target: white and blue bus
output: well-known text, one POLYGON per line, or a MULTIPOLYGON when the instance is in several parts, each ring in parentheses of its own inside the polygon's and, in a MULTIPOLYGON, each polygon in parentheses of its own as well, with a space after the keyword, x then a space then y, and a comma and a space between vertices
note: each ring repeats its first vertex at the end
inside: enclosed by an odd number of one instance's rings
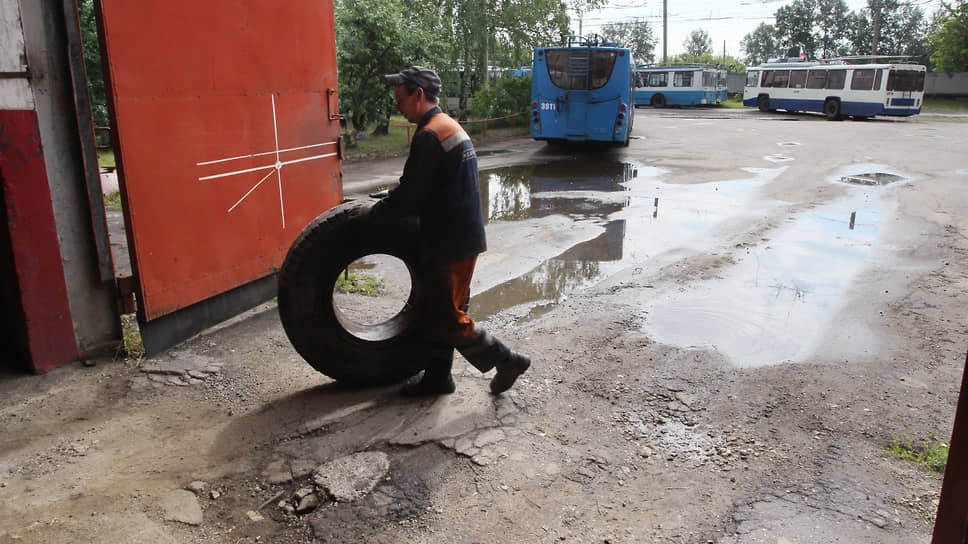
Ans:
POLYGON ((571 37, 567 46, 535 49, 532 76, 532 114, 529 131, 534 139, 555 142, 572 141, 608 142, 628 146, 633 123, 634 107, 632 100, 632 75, 629 49, 591 39, 571 37))
POLYGON ((745 106, 758 108, 764 112, 780 109, 801 112, 822 112, 829 120, 839 120, 846 116, 857 118, 869 118, 877 115, 908 116, 919 114, 923 101, 926 67, 914 64, 849 64, 841 60, 819 61, 798 61, 788 59, 778 62, 769 62, 755 68, 748 68, 743 102, 745 106))
POLYGON ((710 105, 719 104, 727 99, 727 72, 722 69, 693 65, 691 66, 640 66, 635 69, 635 105, 656 107, 710 105))

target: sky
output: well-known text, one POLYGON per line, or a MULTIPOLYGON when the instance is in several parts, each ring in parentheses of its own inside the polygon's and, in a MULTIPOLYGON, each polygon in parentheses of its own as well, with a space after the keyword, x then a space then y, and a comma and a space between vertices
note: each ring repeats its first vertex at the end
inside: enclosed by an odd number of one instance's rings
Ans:
MULTIPOLYGON (((746 55, 740 50, 740 41, 762 22, 773 24, 775 11, 782 6, 793 4, 793 0, 734 0, 730 1, 696 0, 667 0, 668 34, 668 56, 686 51, 683 43, 692 30, 704 29, 712 40, 715 54, 722 55, 725 42, 725 53, 731 56, 741 58, 746 55)), ((649 22, 658 41, 655 50, 657 60, 661 60, 663 47, 662 40, 662 0, 610 0, 606 8, 586 13, 581 22, 581 34, 588 35, 598 32, 604 23, 641 19, 649 22)), ((940 4, 940 0, 909 0, 921 8, 929 20, 940 4)), ((867 0, 846 0, 849 10, 859 11, 867 7, 867 0)), ((579 22, 576 12, 570 11, 573 33, 579 34, 579 22)))

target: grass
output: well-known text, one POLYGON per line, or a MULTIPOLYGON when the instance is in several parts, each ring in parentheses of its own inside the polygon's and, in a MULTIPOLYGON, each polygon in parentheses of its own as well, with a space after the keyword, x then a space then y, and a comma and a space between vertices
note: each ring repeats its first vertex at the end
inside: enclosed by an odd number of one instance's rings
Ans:
POLYGON ((114 154, 113 150, 109 149, 100 149, 97 151, 98 159, 98 163, 100 167, 108 168, 112 168, 116 167, 116 163, 114 154))
POLYGON ((115 192, 103 195, 105 209, 107 210, 122 211, 121 196, 119 190, 115 192))
POLYGON ((340 293, 357 294, 374 297, 379 295, 380 290, 384 285, 383 281, 373 276, 350 271, 346 271, 343 275, 339 276, 335 284, 335 290, 340 293))
POLYGON ((907 436, 893 440, 886 449, 887 454, 892 457, 915 462, 919 466, 925 467, 935 472, 943 474, 947 463, 949 446, 948 444, 939 440, 932 434, 929 439, 916 442, 907 436))
POLYGON ((960 98, 936 97, 926 97, 922 107, 922 112, 968 112, 968 100, 960 98))
POLYGON ((725 101, 720 103, 721 108, 722 107, 739 109, 744 107, 742 99, 742 95, 734 94, 725 101))
POLYGON ((135 314, 126 314, 121 316, 122 336, 122 344, 119 349, 119 355, 123 355, 126 359, 137 365, 141 362, 145 355, 145 350, 140 332, 140 329, 135 314))
MULTIPOLYGON (((372 127, 368 127, 367 131, 354 147, 347 145, 345 160, 349 162, 394 156, 405 154, 408 149, 408 128, 411 139, 416 130, 416 126, 407 122, 405 118, 397 115, 391 117, 390 125, 387 136, 374 136, 370 134, 372 127)), ((529 131, 526 116, 520 116, 514 120, 514 126, 510 126, 507 120, 489 122, 487 128, 487 137, 483 136, 483 124, 473 119, 465 125, 465 129, 476 145, 489 140, 528 135, 529 131)))

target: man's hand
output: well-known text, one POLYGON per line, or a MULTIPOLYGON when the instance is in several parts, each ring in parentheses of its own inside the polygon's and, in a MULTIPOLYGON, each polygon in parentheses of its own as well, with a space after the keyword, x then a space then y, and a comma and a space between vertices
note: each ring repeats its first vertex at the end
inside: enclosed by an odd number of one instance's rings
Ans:
POLYGON ((356 207, 349 212, 350 219, 357 220, 363 220, 367 219, 370 215, 372 210, 373 204, 371 203, 363 203, 356 207))

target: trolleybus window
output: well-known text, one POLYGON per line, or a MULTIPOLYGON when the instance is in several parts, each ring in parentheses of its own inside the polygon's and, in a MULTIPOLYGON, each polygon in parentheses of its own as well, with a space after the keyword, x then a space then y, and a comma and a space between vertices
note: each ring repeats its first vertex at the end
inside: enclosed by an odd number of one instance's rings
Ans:
POLYGON ((746 86, 749 87, 754 87, 758 86, 759 78, 759 72, 754 70, 754 71, 747 71, 746 86))
POLYGON ((845 84, 846 74, 846 70, 830 70, 827 75, 827 79, 825 88, 830 89, 843 89, 845 84))
POLYGON ((764 72, 762 87, 779 88, 786 88, 788 83, 790 72, 789 70, 770 70, 764 72))
POLYGON ((857 69, 853 71, 850 88, 853 90, 872 90, 875 76, 875 69, 857 69))
POLYGON ((694 72, 688 71, 684 72, 676 72, 674 75, 674 87, 692 87, 693 73, 694 72))
POLYGON ((571 50, 547 50, 547 66, 550 78, 557 87, 568 90, 581 90, 602 88, 609 80, 614 67, 617 55, 615 51, 573 49, 571 50))
POLYGON ((827 70, 810 70, 808 75, 807 84, 807 88, 812 89, 822 89, 826 86, 827 70))
POLYGON ((804 88, 807 76, 807 70, 795 70, 791 72, 789 84, 789 88, 804 88))
POLYGON ((650 72, 647 76, 646 86, 651 87, 666 87, 668 80, 668 72, 650 72))
POLYGON ((888 77, 887 86, 888 91, 910 92, 914 91, 921 92, 924 88, 924 84, 925 72, 921 71, 907 70, 891 70, 888 77))

